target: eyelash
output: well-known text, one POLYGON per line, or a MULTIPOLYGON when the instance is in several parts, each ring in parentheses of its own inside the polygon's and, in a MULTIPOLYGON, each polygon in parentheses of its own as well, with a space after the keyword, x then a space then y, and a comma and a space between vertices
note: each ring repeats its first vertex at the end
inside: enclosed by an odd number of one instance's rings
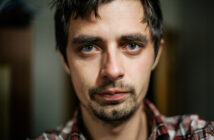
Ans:
POLYGON ((145 45, 141 43, 131 42, 127 42, 129 43, 124 43, 120 45, 122 48, 128 48, 130 44, 131 45, 134 45, 140 48, 144 48, 145 46, 145 45))
POLYGON ((93 56, 95 54, 99 52, 99 50, 103 49, 97 45, 89 44, 85 44, 77 47, 77 51, 79 55, 85 57, 89 56, 93 56), (91 46, 92 47, 91 50, 88 51, 86 50, 87 48, 88 47, 91 46))
MULTIPOLYGON (((123 43, 119 44, 120 47, 125 50, 125 49, 131 52, 132 50, 132 52, 137 51, 142 48, 146 47, 145 46, 144 44, 136 42, 125 42, 127 43, 123 43), (138 50, 134 49, 135 50, 127 49, 128 47, 128 45, 136 45, 138 48, 139 46, 138 50)), ((85 48, 90 46, 94 47, 91 49, 98 49, 98 48, 102 50, 103 50, 103 48, 95 44, 86 44, 79 46, 77 49, 77 50, 80 54, 84 49, 85 48)), ((90 52, 91 51, 87 52, 90 53, 90 52)))
POLYGON ((78 51, 82 51, 85 47, 92 46, 94 47, 94 45, 90 44, 87 44, 79 46, 77 48, 78 51))
POLYGON ((130 45, 135 45, 141 48, 144 47, 140 44, 134 43, 128 43, 127 46, 130 45))
POLYGON ((82 46, 80 49, 81 52, 83 49, 86 49, 86 47, 95 47, 92 45, 84 45, 86 46, 82 46))

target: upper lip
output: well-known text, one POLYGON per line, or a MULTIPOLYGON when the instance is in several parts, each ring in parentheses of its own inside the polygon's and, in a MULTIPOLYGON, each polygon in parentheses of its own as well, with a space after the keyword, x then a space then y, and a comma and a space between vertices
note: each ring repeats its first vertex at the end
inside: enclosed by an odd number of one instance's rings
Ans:
POLYGON ((104 90, 98 93, 99 94, 101 95, 106 94, 110 94, 111 95, 121 93, 126 93, 129 91, 126 91, 118 89, 107 89, 105 90, 104 90))

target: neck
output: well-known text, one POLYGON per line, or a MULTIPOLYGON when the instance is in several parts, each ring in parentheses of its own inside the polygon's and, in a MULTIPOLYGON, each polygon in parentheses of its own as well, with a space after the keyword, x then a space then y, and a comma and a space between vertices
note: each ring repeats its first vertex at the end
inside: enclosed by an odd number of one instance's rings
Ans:
POLYGON ((143 110, 143 104, 140 105, 140 106, 133 115, 127 120, 122 122, 112 123, 108 123, 101 120, 94 116, 86 109, 82 106, 81 107, 82 116, 83 122, 87 132, 89 139, 98 140, 113 140, 111 139, 118 140, 124 139, 141 140, 146 140, 147 136, 147 123, 146 114, 143 110))

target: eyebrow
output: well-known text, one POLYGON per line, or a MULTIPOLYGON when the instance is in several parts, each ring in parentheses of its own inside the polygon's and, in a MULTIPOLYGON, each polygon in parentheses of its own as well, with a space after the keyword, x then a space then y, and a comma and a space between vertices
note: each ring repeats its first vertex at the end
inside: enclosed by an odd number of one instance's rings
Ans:
POLYGON ((148 41, 147 37, 144 35, 140 33, 133 33, 135 34, 130 34, 121 36, 120 40, 123 41, 135 41, 144 42, 146 44, 148 41))
POLYGON ((103 40, 101 38, 87 35, 80 35, 72 39, 72 44, 78 44, 91 43, 100 42, 103 40))
MULTIPOLYGON (((72 39, 72 44, 77 44, 92 43, 103 42, 103 40, 99 37, 87 35, 80 35, 72 39)), ((137 41, 142 42, 146 44, 148 41, 147 37, 144 35, 140 33, 136 33, 132 34, 123 35, 118 39, 121 41, 137 41)))

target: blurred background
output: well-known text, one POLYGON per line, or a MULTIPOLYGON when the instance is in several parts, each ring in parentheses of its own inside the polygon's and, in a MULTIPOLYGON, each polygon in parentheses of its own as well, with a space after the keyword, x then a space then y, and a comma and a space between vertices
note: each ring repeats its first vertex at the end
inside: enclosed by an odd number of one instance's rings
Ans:
MULTIPOLYGON (((54 11, 50 9, 48 0, 0 0, 0 133, 1 131, 0 139, 5 140, 19 140, 40 135, 44 131, 56 127, 66 122, 72 114, 73 97, 71 93, 71 89, 69 79, 65 74, 58 53, 55 48, 55 42, 53 16, 54 11)), ((164 51, 157 69, 153 72, 150 86, 148 96, 157 106, 160 111, 168 116, 182 114, 198 114, 208 120, 214 120, 214 113, 213 109, 214 105, 214 81, 214 54, 214 42, 213 40, 214 26, 213 7, 214 1, 208 0, 160 0, 162 7, 164 18, 165 33, 164 36, 165 40, 164 51)))

